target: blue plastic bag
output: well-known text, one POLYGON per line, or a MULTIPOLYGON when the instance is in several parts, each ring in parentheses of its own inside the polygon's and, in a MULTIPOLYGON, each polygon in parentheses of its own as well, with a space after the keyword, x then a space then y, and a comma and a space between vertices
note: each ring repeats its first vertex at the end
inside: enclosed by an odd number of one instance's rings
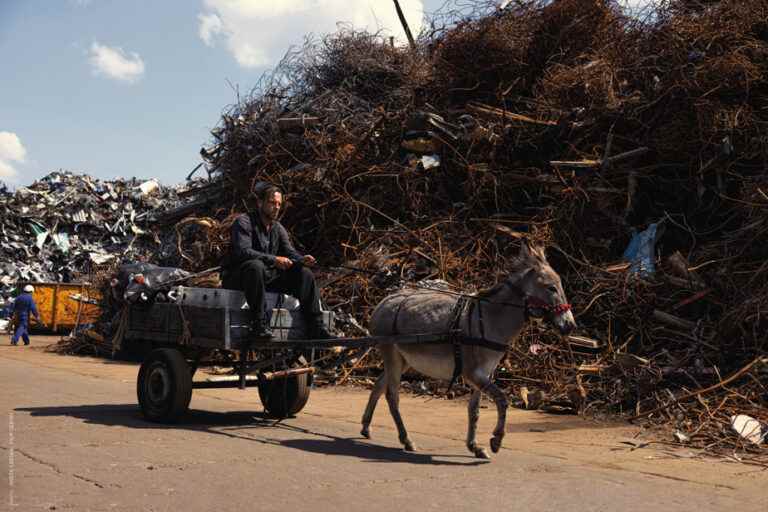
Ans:
POLYGON ((629 270, 631 274, 636 274, 642 277, 647 277, 653 274, 655 271, 654 259, 658 225, 657 223, 651 223, 647 229, 641 232, 634 234, 623 254, 623 258, 631 263, 629 270))

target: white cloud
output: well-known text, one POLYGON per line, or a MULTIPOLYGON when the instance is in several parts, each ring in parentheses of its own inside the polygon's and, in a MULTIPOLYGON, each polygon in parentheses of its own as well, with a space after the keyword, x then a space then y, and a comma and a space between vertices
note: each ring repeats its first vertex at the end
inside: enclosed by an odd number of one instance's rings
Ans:
MULTIPOLYGON (((241 66, 248 68, 274 64, 282 57, 291 45, 300 44, 307 33, 322 35, 336 31, 338 23, 351 23, 356 29, 383 30, 401 40, 405 37, 394 7, 392 0, 270 0, 204 0, 204 11, 198 15, 200 39, 208 46, 213 46, 220 40, 241 66)), ((417 35, 423 24, 423 0, 401 0, 400 3, 413 34, 417 35)))
POLYGON ((116 80, 131 83, 138 81, 145 74, 145 65, 139 54, 134 52, 126 53, 121 47, 111 47, 95 42, 91 46, 89 59, 93 69, 94 74, 103 75, 116 80))
POLYGON ((26 160, 26 150, 17 134, 6 131, 0 131, 0 178, 13 180, 18 172, 13 165, 15 163, 24 163, 26 160))
POLYGON ((624 9, 627 14, 634 16, 639 15, 645 12, 650 8, 659 3, 657 0, 619 0, 619 5, 624 9))
POLYGON ((214 46, 214 38, 223 33, 223 25, 221 20, 218 15, 213 13, 206 14, 198 13, 199 27, 199 36, 207 46, 214 46))

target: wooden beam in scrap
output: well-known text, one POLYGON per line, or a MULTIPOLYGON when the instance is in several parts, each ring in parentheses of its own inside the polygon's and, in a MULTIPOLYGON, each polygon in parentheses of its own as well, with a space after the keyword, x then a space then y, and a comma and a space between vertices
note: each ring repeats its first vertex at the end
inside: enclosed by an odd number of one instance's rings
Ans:
POLYGON ((487 105, 482 104, 471 103, 467 105, 467 109, 475 113, 480 114, 491 115, 501 117, 506 120, 515 121, 546 126, 557 126, 559 122, 553 121, 535 119, 527 116, 510 112, 487 105))
POLYGON ((598 349, 601 347, 601 343, 597 340, 590 338, 582 336, 574 335, 568 335, 567 339, 570 345, 587 348, 594 349, 598 349))

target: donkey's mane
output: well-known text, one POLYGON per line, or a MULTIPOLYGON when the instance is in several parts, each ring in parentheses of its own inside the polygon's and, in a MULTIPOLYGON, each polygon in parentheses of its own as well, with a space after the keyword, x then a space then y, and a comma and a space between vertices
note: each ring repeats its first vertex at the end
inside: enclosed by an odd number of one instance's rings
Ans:
POLYGON ((479 298, 489 298, 496 295, 498 293, 509 284, 517 284, 529 270, 532 267, 517 261, 513 263, 513 270, 506 279, 498 282, 492 286, 481 290, 474 295, 479 298))

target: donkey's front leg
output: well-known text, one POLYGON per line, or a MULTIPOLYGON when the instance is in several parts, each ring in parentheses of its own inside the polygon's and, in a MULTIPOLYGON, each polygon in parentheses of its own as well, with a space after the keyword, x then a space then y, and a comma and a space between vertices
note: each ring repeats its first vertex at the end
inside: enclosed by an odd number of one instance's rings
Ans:
POLYGON ((497 424, 493 432, 493 436, 490 441, 492 451, 496 453, 500 450, 505 433, 506 415, 508 404, 506 396, 490 379, 482 389, 482 391, 489 395, 494 401, 497 407, 497 424))
POLYGON ((489 455, 485 449, 478 446, 476 441, 477 423, 478 425, 481 395, 481 391, 477 389, 473 391, 468 404, 468 420, 467 447, 476 457, 484 459, 490 459, 489 455))

